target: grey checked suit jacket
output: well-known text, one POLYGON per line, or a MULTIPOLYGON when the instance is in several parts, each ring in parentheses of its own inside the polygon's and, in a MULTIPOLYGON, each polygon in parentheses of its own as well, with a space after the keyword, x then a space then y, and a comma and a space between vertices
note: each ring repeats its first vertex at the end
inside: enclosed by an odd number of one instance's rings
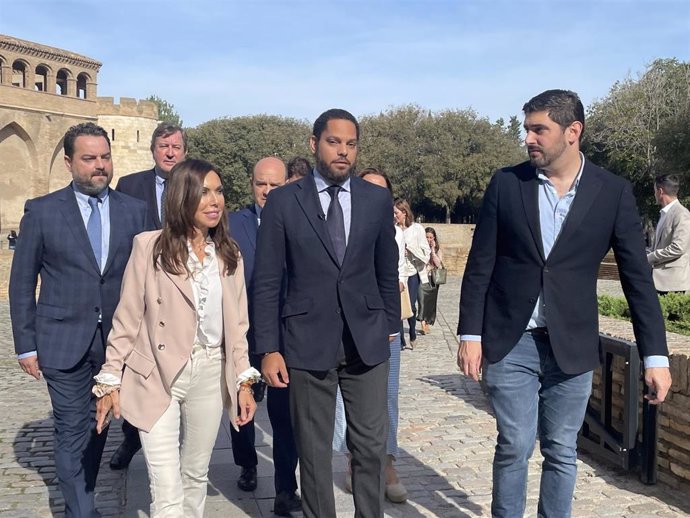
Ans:
POLYGON ((20 354, 36 350, 41 367, 68 369, 76 365, 89 348, 101 315, 104 337, 110 330, 112 317, 119 299, 122 276, 131 251, 134 236, 146 229, 147 212, 145 203, 113 190, 109 191, 110 235, 109 254, 102 275, 96 262, 71 184, 56 192, 27 201, 12 265, 9 289, 11 319, 16 353, 20 354), (39 275, 41 281, 40 292, 37 302, 35 296, 39 275))

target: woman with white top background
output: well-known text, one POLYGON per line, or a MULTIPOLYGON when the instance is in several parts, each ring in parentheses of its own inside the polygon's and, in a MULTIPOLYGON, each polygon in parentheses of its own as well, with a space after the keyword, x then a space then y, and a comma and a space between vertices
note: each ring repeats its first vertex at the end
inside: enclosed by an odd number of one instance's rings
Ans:
MULTIPOLYGON (((412 306, 413 314, 407 321, 409 326, 409 346, 413 350, 416 340, 416 322, 418 293, 420 282, 420 273, 423 272, 429 260, 431 253, 430 247, 427 241, 424 227, 414 221, 414 215, 406 199, 399 198, 394 201, 394 214, 396 223, 403 231, 405 246, 405 272, 410 300, 412 306)), ((405 347, 404 333, 401 328, 401 338, 403 347, 405 347)))

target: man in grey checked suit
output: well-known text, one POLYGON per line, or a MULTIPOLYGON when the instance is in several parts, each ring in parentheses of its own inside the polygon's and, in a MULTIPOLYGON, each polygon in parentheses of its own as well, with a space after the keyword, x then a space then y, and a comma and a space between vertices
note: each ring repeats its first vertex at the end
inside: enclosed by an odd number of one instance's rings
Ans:
POLYGON ((53 411, 55 434, 54 438, 55 464, 60 489, 64 498, 66 518, 90 518, 100 516, 95 507, 94 488, 107 433, 95 434, 95 399, 91 392, 93 377, 99 371, 105 356, 105 343, 119 296, 122 277, 131 249, 133 236, 145 229, 147 214, 145 203, 108 189, 113 173, 110 143, 106 131, 91 122, 71 127, 64 137, 65 163, 74 180, 67 187, 47 195, 27 201, 12 266, 9 290, 11 319, 16 353, 21 369, 38 380, 42 373, 47 383, 53 411), (38 301, 35 294, 39 276, 41 281, 38 301))
POLYGON ((678 176, 674 175, 660 175, 655 178, 655 199, 661 207, 659 220, 657 225, 653 250, 648 251, 647 258, 649 263, 653 268, 653 275, 655 287, 660 294, 665 294, 669 292, 684 292, 690 289, 690 212, 678 200, 678 195, 680 184, 678 176))

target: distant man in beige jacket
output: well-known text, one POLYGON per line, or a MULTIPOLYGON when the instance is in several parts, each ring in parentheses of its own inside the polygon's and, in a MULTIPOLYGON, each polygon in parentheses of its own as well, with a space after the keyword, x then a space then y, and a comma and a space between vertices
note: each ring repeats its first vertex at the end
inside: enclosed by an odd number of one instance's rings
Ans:
POLYGON ((648 261, 653 268, 653 277, 656 289, 661 295, 670 292, 684 292, 690 289, 690 212, 677 199, 680 183, 677 175, 660 175, 655 178, 655 188, 654 193, 656 201, 661 207, 659 221, 657 225, 655 239, 653 248, 648 251, 648 261))

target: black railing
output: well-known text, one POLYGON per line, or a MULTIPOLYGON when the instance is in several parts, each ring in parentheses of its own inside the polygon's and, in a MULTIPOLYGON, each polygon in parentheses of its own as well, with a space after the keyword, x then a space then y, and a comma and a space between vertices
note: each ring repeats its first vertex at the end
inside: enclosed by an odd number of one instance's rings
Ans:
POLYGON ((590 400, 583 426, 577 443, 581 449, 603 458, 627 470, 639 470, 642 482, 646 484, 655 484, 657 479, 657 432, 656 407, 648 404, 644 398, 640 399, 640 394, 646 394, 647 388, 641 380, 641 364, 635 343, 606 335, 601 335, 603 362, 601 369, 600 392, 601 397, 598 411, 590 400), (618 422, 618 428, 613 427, 613 370, 615 357, 622 357, 624 362, 622 396, 623 409, 622 422, 618 422), (642 405, 642 422, 640 427, 640 405, 642 405))

